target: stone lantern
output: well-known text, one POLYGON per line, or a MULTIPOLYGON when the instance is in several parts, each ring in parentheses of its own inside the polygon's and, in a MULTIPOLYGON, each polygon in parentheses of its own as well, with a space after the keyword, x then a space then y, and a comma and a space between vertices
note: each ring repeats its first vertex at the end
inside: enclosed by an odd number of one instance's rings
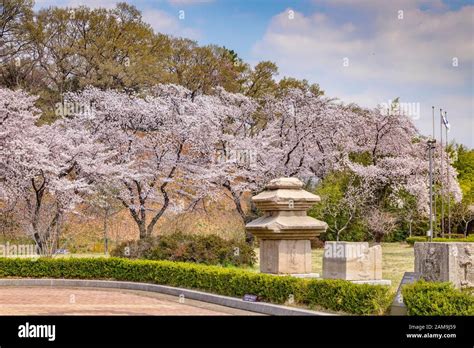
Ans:
POLYGON ((260 243, 260 271, 263 273, 282 274, 305 275, 309 276, 311 272, 311 247, 310 240, 326 230, 327 224, 306 215, 306 211, 316 203, 320 201, 320 197, 303 190, 303 183, 296 178, 281 178, 273 180, 266 186, 266 190, 255 196, 252 199, 258 209, 263 211, 264 215, 246 225, 246 230, 258 238, 260 243))

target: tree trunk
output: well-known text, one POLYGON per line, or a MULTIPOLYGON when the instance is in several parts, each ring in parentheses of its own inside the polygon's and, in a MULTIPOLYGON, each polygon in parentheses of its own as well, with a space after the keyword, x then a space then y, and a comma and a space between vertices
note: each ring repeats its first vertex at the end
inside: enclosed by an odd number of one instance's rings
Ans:
POLYGON ((143 239, 147 237, 147 233, 146 222, 142 220, 141 219, 138 223, 139 231, 139 238, 142 239, 143 239))
POLYGON ((164 198, 164 202, 163 205, 156 215, 153 217, 147 228, 147 236, 151 236, 155 225, 167 209, 169 205, 170 201, 169 197, 166 190, 165 191, 166 185, 166 183, 162 185, 160 189, 162 193, 164 198))
POLYGON ((240 199, 240 195, 235 192, 232 188, 230 184, 231 183, 226 182, 226 183, 222 185, 229 191, 232 197, 232 199, 236 207, 237 212, 238 212, 241 217, 241 218, 244 223, 248 222, 247 220, 247 216, 243 210, 240 199))
POLYGON ((381 243, 382 237, 383 239, 383 233, 375 233, 375 242, 377 243, 381 243))
MULTIPOLYGON (((241 200, 241 192, 240 194, 234 191, 231 186, 229 182, 225 182, 223 185, 224 189, 225 188, 229 191, 231 195, 237 211, 239 214, 241 218, 243 223, 246 224, 252 220, 254 216, 250 216, 245 213, 242 207, 241 200)), ((252 244, 254 240, 254 236, 250 233, 246 231, 245 232, 245 239, 246 243, 250 245, 252 244)), ((255 206, 251 207, 251 211, 256 213, 256 208, 255 206)))
MULTIPOLYGON (((244 221, 245 223, 246 224, 253 220, 253 219, 257 218, 258 214, 258 212, 257 208, 255 204, 251 199, 250 201, 250 214, 246 214, 244 221)), ((252 233, 251 233, 247 231, 245 233, 245 240, 247 244, 252 245, 255 239, 255 238, 252 233)), ((242 209, 240 203, 240 198, 239 200, 239 204, 241 211, 242 209)), ((255 195, 255 192, 252 192, 252 196, 255 195)))
POLYGON ((108 216, 109 212, 107 207, 105 208, 104 221, 104 254, 107 255, 108 253, 108 235, 107 231, 108 225, 108 216))
POLYGON ((36 250, 38 254, 42 254, 43 252, 43 242, 42 242, 38 232, 35 231, 33 235, 36 245, 36 250))

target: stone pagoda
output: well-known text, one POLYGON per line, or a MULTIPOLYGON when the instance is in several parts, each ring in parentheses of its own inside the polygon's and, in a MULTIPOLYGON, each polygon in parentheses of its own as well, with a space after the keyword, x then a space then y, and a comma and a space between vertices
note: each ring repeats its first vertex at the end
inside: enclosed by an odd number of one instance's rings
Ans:
POLYGON ((310 240, 326 230, 327 224, 306 215, 306 211, 316 203, 320 201, 320 197, 303 190, 303 183, 296 178, 281 178, 273 180, 266 186, 266 190, 251 198, 257 208, 263 212, 263 216, 247 224, 246 229, 260 240, 260 269, 261 273, 304 275, 310 276, 311 272, 311 247, 310 240))

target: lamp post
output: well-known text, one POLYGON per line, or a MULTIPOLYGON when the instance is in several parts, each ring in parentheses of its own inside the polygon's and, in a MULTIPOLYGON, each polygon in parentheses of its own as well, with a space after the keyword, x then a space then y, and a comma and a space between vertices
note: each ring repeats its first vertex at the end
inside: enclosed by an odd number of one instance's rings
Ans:
POLYGON ((432 138, 430 138, 427 142, 428 146, 429 156, 429 189, 430 193, 429 202, 430 206, 429 211, 430 228, 429 231, 430 242, 432 241, 433 235, 433 151, 435 147, 436 140, 432 138))

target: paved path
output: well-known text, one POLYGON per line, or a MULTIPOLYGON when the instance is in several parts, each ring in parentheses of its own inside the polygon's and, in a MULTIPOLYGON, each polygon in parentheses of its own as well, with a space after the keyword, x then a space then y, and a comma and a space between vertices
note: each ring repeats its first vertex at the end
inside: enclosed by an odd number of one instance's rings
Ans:
POLYGON ((203 302, 157 293, 131 290, 101 289, 33 287, 2 286, 0 290, 0 315, 256 315, 254 313, 203 302))

